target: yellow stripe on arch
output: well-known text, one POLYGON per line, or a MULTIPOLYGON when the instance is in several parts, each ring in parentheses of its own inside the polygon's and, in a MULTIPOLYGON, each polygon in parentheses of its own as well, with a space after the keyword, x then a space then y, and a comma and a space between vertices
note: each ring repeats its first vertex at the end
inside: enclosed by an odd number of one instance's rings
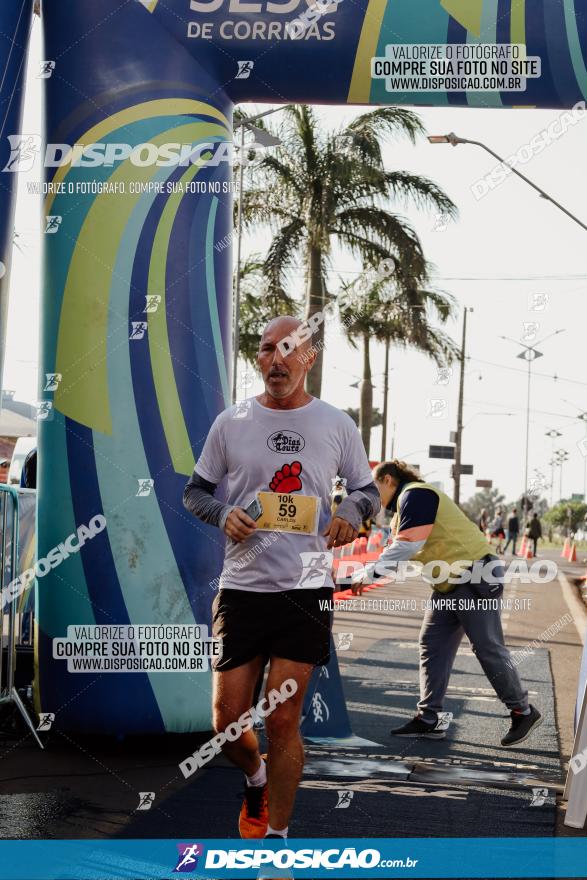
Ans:
MULTIPOLYGON (((166 300, 166 277, 167 255, 171 240, 173 224, 182 199, 181 191, 170 196, 163 211, 154 237, 148 276, 148 293, 162 296, 162 300, 156 311, 148 314, 148 337, 153 377, 159 410, 174 470, 178 474, 191 475, 195 464, 194 457, 177 387, 169 340, 166 300)), ((203 162, 190 167, 180 180, 185 185, 199 172, 203 162)))
POLYGON ((347 102, 359 104, 369 103, 372 82, 371 71, 371 59, 376 56, 377 49, 384 16, 389 0, 370 0, 365 16, 359 41, 347 102))
POLYGON ((511 44, 526 44, 525 13, 525 0, 511 0, 510 24, 511 34, 511 44))
MULTIPOLYGON (((108 193, 97 196, 87 214, 74 248, 66 280, 60 317, 56 356, 56 371, 64 376, 55 395, 55 408, 66 416, 94 430, 111 435, 112 427, 108 385, 108 322, 112 276, 122 238, 141 194, 128 194, 129 182, 146 183, 153 177, 154 167, 138 167, 126 160, 110 178, 110 182, 124 184, 126 195, 108 193)), ((194 122, 163 132, 151 142, 157 146, 167 142, 171 134, 181 143, 193 143, 212 136, 223 136, 226 129, 214 123, 194 122)), ((127 316, 121 316, 120 321, 125 324, 127 316)))
MULTIPOLYGON (((204 102, 188 99, 160 99, 141 103, 118 112, 90 128, 74 146, 98 143, 114 131, 130 124, 159 116, 164 117, 168 116, 205 115, 217 119, 229 132, 230 124, 226 116, 218 109, 204 102)), ((52 182, 59 183, 63 181, 71 169, 69 163, 58 168, 52 182)), ((45 202, 47 214, 50 210, 56 194, 48 194, 45 202)))
POLYGON ((483 0, 441 0, 441 5, 449 15, 468 31, 476 37, 480 39, 483 7, 483 0))

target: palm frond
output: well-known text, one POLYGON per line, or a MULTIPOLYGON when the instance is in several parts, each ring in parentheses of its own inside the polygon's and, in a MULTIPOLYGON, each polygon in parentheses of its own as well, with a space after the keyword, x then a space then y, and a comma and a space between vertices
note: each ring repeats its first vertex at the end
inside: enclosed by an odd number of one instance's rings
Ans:
POLYGON ((264 263, 264 271, 268 281, 270 289, 279 289, 285 287, 287 273, 293 262, 304 237, 305 227, 302 218, 294 218, 291 222, 281 228, 274 237, 271 244, 264 263))
POLYGON ((414 144, 418 135, 425 133, 425 127, 417 114, 407 108, 397 107, 381 107, 363 114, 355 119, 348 125, 346 130, 357 137, 372 141, 388 136, 395 137, 406 137, 414 144))
POLYGON ((392 171, 385 174, 385 181, 395 196, 406 204, 413 203, 419 208, 434 209, 443 213, 451 219, 456 219, 458 212, 457 206, 443 190, 429 178, 402 171, 392 171))

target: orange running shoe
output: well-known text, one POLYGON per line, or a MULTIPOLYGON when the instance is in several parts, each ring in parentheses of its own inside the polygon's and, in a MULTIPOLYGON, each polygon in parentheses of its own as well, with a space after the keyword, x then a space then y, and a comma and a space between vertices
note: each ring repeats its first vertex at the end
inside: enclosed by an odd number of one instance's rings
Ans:
MULTIPOLYGON (((258 786, 249 786, 245 784, 244 798, 239 817, 239 831, 241 839, 263 839, 267 830, 269 818, 268 807, 268 785, 258 786)), ((266 756, 262 754, 262 760, 266 761, 266 756)))

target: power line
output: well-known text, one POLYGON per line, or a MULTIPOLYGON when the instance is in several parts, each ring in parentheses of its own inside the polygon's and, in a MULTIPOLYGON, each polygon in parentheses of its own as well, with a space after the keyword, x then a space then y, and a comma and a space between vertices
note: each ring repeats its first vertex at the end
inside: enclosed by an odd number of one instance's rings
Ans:
POLYGON ((524 281, 536 283, 543 283, 555 281, 563 282, 566 281, 583 281, 587 280, 587 275, 578 274, 576 275, 556 275, 500 276, 446 276, 438 275, 434 276, 435 280, 448 281, 484 282, 507 281, 524 281))
MULTIPOLYGON (((547 373, 534 372, 533 375, 539 377, 550 379, 556 382, 562 382, 579 385, 587 387, 587 383, 559 376, 556 374, 545 374, 547 373)), ((476 358, 469 357, 468 360, 483 364, 489 365, 501 369, 515 372, 525 374, 525 370, 476 358)))
MULTIPOLYGON (((533 414, 538 414, 567 420, 571 422, 577 421, 577 417, 575 416, 564 414, 540 410, 533 407, 530 412, 533 414)), ((477 406, 481 405, 486 406, 501 407, 505 404, 469 399, 465 402, 469 405, 473 404, 477 406)), ((524 412, 526 407, 517 406, 513 403, 509 408, 519 412, 524 412)))
MULTIPOLYGON (((508 275, 476 275, 466 276, 444 275, 434 275, 434 279, 443 281, 484 282, 507 281, 523 281, 539 283, 557 281, 587 281, 587 274, 581 273, 567 273, 563 274, 508 275)), ((343 269, 329 264, 328 272, 337 273, 343 275, 360 275, 368 272, 369 268, 343 269)), ((305 274, 305 266, 295 263, 290 263, 286 271, 299 270, 305 274)))

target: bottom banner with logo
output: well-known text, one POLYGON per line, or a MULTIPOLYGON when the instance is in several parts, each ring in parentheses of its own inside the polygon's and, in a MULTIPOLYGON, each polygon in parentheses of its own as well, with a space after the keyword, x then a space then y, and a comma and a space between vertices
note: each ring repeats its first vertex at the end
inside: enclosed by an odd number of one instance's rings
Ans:
POLYGON ((197 841, 148 840, 97 840, 59 841, 13 840, 0 842, 0 879, 5 880, 103 880, 157 880, 182 874, 198 880, 213 880, 243 878, 380 878, 401 877, 424 878, 584 878, 587 861, 587 839, 516 838, 430 839, 313 839, 278 841, 203 840, 197 841))

